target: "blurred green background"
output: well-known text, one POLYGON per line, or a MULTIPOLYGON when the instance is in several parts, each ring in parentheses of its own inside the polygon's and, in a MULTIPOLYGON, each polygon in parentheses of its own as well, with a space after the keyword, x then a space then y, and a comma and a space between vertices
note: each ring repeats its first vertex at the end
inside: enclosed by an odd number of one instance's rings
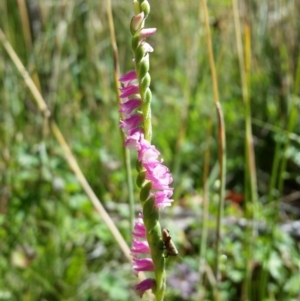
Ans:
MULTIPOLYGON (((222 300, 245 300, 246 261, 251 264, 251 292, 248 300, 300 301, 300 225, 296 223, 300 216, 300 124, 298 116, 300 105, 299 91, 300 79, 300 2, 296 0, 266 0, 238 1, 242 36, 245 24, 249 24, 251 33, 251 62, 250 95, 258 188, 257 220, 252 235, 253 252, 248 254, 245 248, 248 233, 243 223, 245 215, 244 192, 245 150, 245 117, 235 33, 232 2, 225 0, 210 0, 208 6, 220 96, 225 118, 227 146, 227 190, 222 245, 222 280, 220 286, 222 300), (279 174, 276 164, 286 160, 286 168, 279 174), (270 194, 271 178, 277 183, 284 179, 282 190, 276 183, 270 194), (288 129, 290 116, 297 116, 292 126, 288 129)), ((140 300, 132 288, 137 282, 131 266, 93 207, 65 160, 63 152, 37 108, 33 98, 4 49, 0 47, 0 277, 0 300, 19 301, 94 300, 140 300)), ((0 0, 0 26, 41 92, 91 186, 130 246, 128 193, 123 163, 117 99, 114 87, 112 50, 107 17, 106 0, 0 0)), ((209 246, 206 255, 208 271, 215 258, 213 235, 216 223, 218 177, 217 146, 217 126, 201 2, 192 0, 162 1, 150 0, 151 11, 146 27, 156 27, 159 31, 148 40, 155 50, 151 56, 153 140, 174 176, 174 205, 164 210, 162 216, 163 226, 169 228, 182 258, 168 258, 168 283, 166 300, 213 300, 211 283, 207 277, 199 281, 199 258, 204 156, 208 144, 211 150, 210 171, 208 180, 210 192, 209 246), (210 119, 213 125, 212 134, 208 137, 210 119)), ((117 40, 121 73, 133 69, 129 24, 133 13, 132 1, 112 0, 114 23, 117 40)), ((135 198, 138 203, 138 190, 135 188, 135 198)))

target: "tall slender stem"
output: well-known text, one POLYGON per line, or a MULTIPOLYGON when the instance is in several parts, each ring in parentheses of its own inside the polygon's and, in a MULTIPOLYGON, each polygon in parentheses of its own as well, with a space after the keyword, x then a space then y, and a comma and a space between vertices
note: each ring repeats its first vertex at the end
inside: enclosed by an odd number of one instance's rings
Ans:
POLYGON ((234 19, 235 30, 237 51, 238 55, 240 72, 242 89, 242 94, 245 110, 244 109, 246 135, 245 144, 245 187, 246 218, 252 219, 252 223, 250 223, 245 236, 246 264, 246 273, 245 286, 243 300, 247 300, 251 299, 251 271, 252 255, 253 233, 253 226, 255 218, 255 212, 257 212, 257 182, 253 141, 251 121, 250 90, 250 74, 251 58, 250 35, 250 28, 248 24, 245 24, 245 47, 243 51, 243 45, 241 37, 241 27, 239 18, 237 0, 232 0, 233 13, 234 19))
POLYGON ((200 254, 199 267, 200 279, 200 283, 202 283, 206 264, 206 249, 207 245, 208 227, 208 201, 209 195, 208 182, 208 178, 210 158, 210 142, 212 131, 212 116, 211 114, 209 121, 206 138, 206 148, 204 158, 203 184, 203 193, 202 216, 201 239, 200 254))
POLYGON ((225 194, 225 188, 226 166, 226 145, 225 130, 225 126, 222 108, 219 100, 218 83, 216 72, 212 43, 210 29, 208 12, 206 0, 202 0, 202 3, 204 15, 204 20, 206 31, 206 37, 209 59, 213 87, 214 103, 216 108, 218 124, 218 139, 219 143, 218 148, 218 157, 220 169, 219 180, 220 180, 219 199, 218 211, 216 233, 216 255, 214 271, 218 282, 220 280, 219 261, 221 249, 220 247, 221 233, 221 224, 223 215, 223 211, 225 194))

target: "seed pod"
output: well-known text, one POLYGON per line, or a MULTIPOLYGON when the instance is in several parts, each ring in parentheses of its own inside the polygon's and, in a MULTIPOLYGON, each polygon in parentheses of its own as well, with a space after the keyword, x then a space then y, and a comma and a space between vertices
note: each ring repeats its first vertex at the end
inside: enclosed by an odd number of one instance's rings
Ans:
POLYGON ((162 232, 162 236, 164 247, 165 251, 166 249, 166 253, 165 257, 167 258, 169 256, 178 256, 179 253, 174 243, 173 242, 169 233, 169 230, 165 229, 163 229, 162 232))

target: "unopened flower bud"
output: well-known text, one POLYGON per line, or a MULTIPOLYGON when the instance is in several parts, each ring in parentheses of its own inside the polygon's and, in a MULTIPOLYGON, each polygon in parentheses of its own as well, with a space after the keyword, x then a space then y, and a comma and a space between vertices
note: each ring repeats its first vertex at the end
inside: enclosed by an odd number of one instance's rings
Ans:
POLYGON ((140 13, 140 6, 138 0, 133 0, 133 5, 134 11, 136 15, 140 13))
POLYGON ((152 186, 152 184, 153 183, 149 182, 141 188, 140 194, 140 198, 141 202, 142 202, 146 201, 149 197, 152 186))
POLYGON ((144 17, 144 13, 142 12, 138 14, 133 17, 130 24, 130 29, 132 34, 133 34, 141 28, 143 23, 144 17))
POLYGON ((143 171, 138 174, 136 182, 137 186, 141 188, 145 183, 145 175, 146 171, 143 171))
POLYGON ((150 12, 150 5, 148 1, 146 0, 142 2, 140 6, 141 10, 142 11, 143 11, 145 15, 145 19, 146 19, 150 12))

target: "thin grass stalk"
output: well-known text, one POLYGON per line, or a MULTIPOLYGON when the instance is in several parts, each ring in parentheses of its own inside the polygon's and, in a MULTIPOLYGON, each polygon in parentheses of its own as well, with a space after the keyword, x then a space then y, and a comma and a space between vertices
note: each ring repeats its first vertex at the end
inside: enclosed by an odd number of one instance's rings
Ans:
MULTIPOLYGON (((270 182, 268 196, 268 204, 272 202, 273 199, 279 196, 278 191, 276 188, 276 185, 278 176, 278 172, 280 164, 281 146, 281 144, 279 140, 277 140, 275 148, 274 157, 272 165, 271 177, 270 182)), ((284 133, 281 133, 281 135, 284 135, 284 133)))
POLYGON ((31 35, 29 22, 28 13, 25 0, 17 0, 20 16, 22 27, 23 34, 24 38, 28 53, 29 53, 32 47, 32 37, 31 35))
POLYGON ((209 215, 208 217, 209 201, 208 203, 209 197, 209 183, 208 178, 210 162, 210 142, 212 134, 212 119, 213 117, 211 113, 207 129, 206 142, 207 147, 205 152, 204 159, 203 185, 203 195, 202 214, 201 235, 199 261, 199 275, 200 284, 203 286, 204 274, 206 274, 211 285, 213 291, 214 297, 216 301, 220 300, 219 293, 217 287, 217 281, 206 260, 207 243, 208 231, 208 221, 209 215))
POLYGON ((203 284, 203 277, 205 269, 206 263, 207 238, 208 234, 208 197, 209 199, 208 179, 210 160, 210 143, 212 132, 212 113, 208 122, 206 141, 206 148, 204 158, 203 184, 203 193, 202 214, 201 237, 200 244, 199 265, 200 283, 203 284))
MULTIPOLYGON (((251 167, 250 156, 252 144, 250 143, 252 142, 249 138, 249 126, 251 128, 251 120, 249 120, 250 115, 249 114, 249 100, 248 77, 246 64, 251 65, 246 63, 247 58, 246 55, 247 50, 246 49, 247 45, 245 45, 245 51, 243 48, 241 27, 239 18, 238 7, 236 0, 232 0, 233 11, 236 42, 238 56, 242 90, 242 95, 244 106, 244 112, 245 132, 246 132, 244 144, 245 160, 244 183, 244 201, 246 206, 245 211, 245 216, 247 220, 250 220, 252 216, 251 213, 251 203, 252 199, 251 186, 251 167)), ((247 224, 246 232, 244 236, 245 264, 245 278, 242 293, 241 300, 247 301, 247 300, 251 299, 251 268, 252 252, 251 248, 252 240, 251 226, 249 222, 247 224)), ((245 34, 245 41, 246 39, 246 32, 245 34)))
MULTIPOLYGON (((110 32, 110 36, 112 48, 114 65, 114 78, 115 90, 118 104, 121 104, 120 91, 119 89, 121 86, 119 81, 120 75, 119 61, 117 44, 115 34, 113 18, 111 0, 106 0, 107 11, 108 21, 110 32)), ((127 186, 129 198, 129 217, 130 229, 133 229, 135 213, 134 210, 134 196, 133 189, 132 170, 131 166, 130 153, 128 148, 122 147, 123 157, 126 173, 127 186)), ((125 136, 124 132, 120 129, 122 144, 123 146, 125 142, 125 136)), ((122 118, 122 114, 119 112, 120 119, 122 118)))
POLYGON ((245 121, 245 129, 246 133, 245 146, 245 156, 246 160, 245 173, 245 187, 246 219, 252 219, 252 223, 249 223, 249 227, 247 227, 247 235, 245 235, 246 265, 246 273, 244 291, 242 298, 244 300, 250 300, 251 296, 252 252, 253 239, 254 239, 253 227, 255 218, 254 212, 256 212, 257 202, 257 182, 254 151, 252 130, 251 125, 252 124, 251 117, 250 94, 250 72, 251 58, 250 35, 250 28, 248 24, 245 24, 245 48, 243 49, 241 34, 241 28, 238 10, 238 5, 236 0, 232 0, 234 22, 236 41, 242 89, 242 94, 245 110, 244 109, 245 121))
MULTIPOLYGON (((27 53, 29 57, 32 51, 32 37, 30 29, 30 24, 29 19, 28 12, 25 0, 17 0, 18 8, 19 8, 20 18, 22 26, 22 30, 23 36, 25 42, 27 53)), ((31 75, 35 84, 41 92, 41 86, 40 82, 39 77, 36 71, 35 64, 33 67, 32 75, 31 75)))
POLYGON ((61 67, 62 55, 68 31, 69 24, 71 23, 72 16, 74 9, 75 3, 71 2, 67 3, 68 0, 63 0, 59 3, 63 8, 64 6, 62 19, 56 25, 55 31, 56 41, 56 46, 53 53, 52 59, 52 63, 51 74, 49 80, 49 91, 47 97, 47 103, 51 110, 56 105, 57 97, 57 89, 60 82, 59 77, 61 73, 61 67), (63 25, 66 24, 66 26, 63 25))
MULTIPOLYGON (((236 44, 237 51, 239 64, 239 68, 241 80, 242 92, 242 96, 244 104, 244 116, 246 137, 245 142, 245 159, 246 163, 244 177, 244 199, 246 206, 246 210, 245 214, 247 219, 251 219, 250 208, 251 197, 250 178, 250 152, 251 142, 248 135, 248 114, 249 92, 247 83, 246 64, 245 65, 246 55, 245 57, 246 52, 243 48, 242 37, 242 33, 238 9, 238 5, 236 0, 232 0, 232 5, 234 24, 236 44)), ((246 232, 244 237, 245 251, 245 269, 246 273, 241 298, 241 300, 246 301, 250 298, 250 294, 247 294, 250 292, 251 280, 251 240, 252 242, 250 226, 247 226, 246 232)))
MULTIPOLYGON (((74 173, 78 181, 87 195, 102 219, 112 234, 128 261, 131 262, 132 258, 130 254, 130 249, 113 221, 90 186, 82 172, 70 148, 56 123, 51 117, 51 113, 45 101, 22 63, 1 29, 0 30, 0 41, 26 84, 37 104, 39 110, 48 121, 53 134, 64 151, 65 157, 71 169, 74 173)), ((145 279, 144 273, 139 273, 138 277, 141 281, 145 279)))
POLYGON ((254 229, 255 213, 257 210, 257 189, 256 174, 254 154, 253 141, 252 131, 251 124, 251 116, 250 97, 249 93, 250 89, 250 66, 251 62, 250 33, 250 29, 249 24, 245 23, 245 63, 244 67, 245 77, 245 85, 243 88, 243 95, 245 106, 245 125, 246 133, 245 146, 247 167, 246 169, 247 177, 246 175, 247 182, 245 186, 250 189, 249 194, 250 198, 246 202, 246 218, 253 221, 248 224, 245 238, 246 256, 246 276, 245 283, 244 300, 251 300, 252 290, 252 285, 251 281, 252 271, 253 244, 254 236, 254 229))
POLYGON ((243 50, 243 46, 241 36, 241 29, 238 11, 237 0, 232 0, 235 30, 236 40, 240 72, 242 88, 242 92, 245 109, 245 118, 246 140, 246 152, 247 164, 246 166, 249 177, 250 191, 251 195, 251 199, 254 204, 257 200, 257 179, 255 163, 255 158, 253 138, 251 125, 252 123, 251 116, 250 93, 250 79, 251 57, 251 40, 250 29, 249 24, 245 24, 245 51, 243 50))
POLYGON ((225 194, 226 163, 226 149, 225 128, 225 124, 221 104, 219 100, 218 83, 217 78, 214 58, 212 44, 210 29, 208 12, 206 0, 202 0, 202 4, 204 15, 204 21, 206 29, 206 40, 208 49, 209 61, 211 73, 213 87, 214 103, 216 108, 218 123, 218 157, 220 169, 219 179, 220 181, 219 198, 218 211, 216 233, 216 257, 215 261, 214 270, 215 276, 218 283, 220 280, 220 276, 219 261, 221 253, 220 242, 221 244, 221 226, 223 214, 225 194))

